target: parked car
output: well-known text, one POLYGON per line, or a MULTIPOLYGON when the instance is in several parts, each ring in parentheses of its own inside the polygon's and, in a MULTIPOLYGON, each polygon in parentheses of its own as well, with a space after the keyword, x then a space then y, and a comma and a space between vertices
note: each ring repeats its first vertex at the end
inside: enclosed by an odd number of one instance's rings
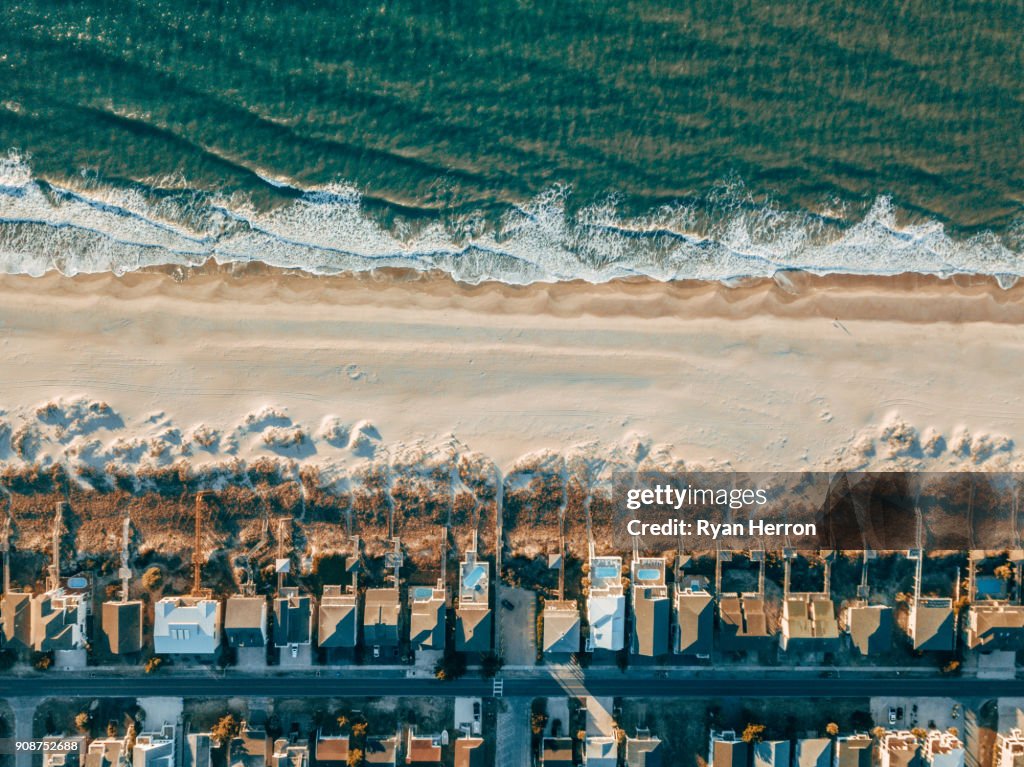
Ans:
POLYGON ((515 606, 510 600, 503 598, 501 601, 501 605, 506 609, 510 610, 514 610, 515 606))
POLYGON ((888 720, 890 725, 894 725, 897 721, 896 709, 893 707, 889 707, 888 712, 888 720))

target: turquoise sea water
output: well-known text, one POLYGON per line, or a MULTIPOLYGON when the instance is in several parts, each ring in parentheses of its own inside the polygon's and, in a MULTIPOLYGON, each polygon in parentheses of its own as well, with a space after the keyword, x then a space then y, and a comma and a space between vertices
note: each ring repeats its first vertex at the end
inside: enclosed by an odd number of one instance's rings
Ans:
POLYGON ((0 149, 9 151, 0 167, 0 267, 8 271, 124 271, 147 265, 256 260, 323 273, 387 265, 439 268, 467 281, 602 280, 630 274, 721 279, 793 269, 816 271, 1021 274, 1024 230, 1024 9, 1020 2, 749 2, 722 0, 624 3, 534 0, 287 4, 256 0, 85 2, 11 2, 0 9, 0 149))

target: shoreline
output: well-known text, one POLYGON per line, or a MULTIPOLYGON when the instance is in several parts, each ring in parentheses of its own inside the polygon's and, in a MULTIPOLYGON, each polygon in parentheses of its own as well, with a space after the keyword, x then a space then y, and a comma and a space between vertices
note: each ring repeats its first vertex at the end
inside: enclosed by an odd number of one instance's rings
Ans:
POLYGON ((385 267, 374 271, 324 275, 254 263, 217 264, 211 260, 202 266, 188 269, 175 266, 149 267, 119 275, 108 272, 67 276, 53 270, 42 276, 0 273, 0 290, 62 290, 77 294, 96 288, 127 299, 136 291, 169 295, 191 287, 201 295, 213 291, 223 298, 246 298, 242 293, 254 289, 261 298, 274 294, 284 300, 306 298, 344 302, 359 291, 385 303, 390 292, 408 290, 464 308, 479 304, 488 311, 511 314, 541 310, 569 317, 591 313, 640 317, 677 316, 680 308, 690 316, 748 319, 767 313, 788 317, 810 316, 867 320, 889 320, 909 323, 930 322, 989 322, 1024 323, 1024 280, 1006 289, 988 275, 956 275, 949 277, 911 273, 888 276, 836 274, 822 276, 800 272, 785 272, 774 278, 751 278, 732 284, 694 280, 660 281, 644 277, 621 278, 598 284, 580 280, 519 285, 495 281, 472 284, 459 282, 446 272, 385 267), (582 296, 599 303, 585 307, 582 296), (924 303, 942 299, 942 305, 924 303))

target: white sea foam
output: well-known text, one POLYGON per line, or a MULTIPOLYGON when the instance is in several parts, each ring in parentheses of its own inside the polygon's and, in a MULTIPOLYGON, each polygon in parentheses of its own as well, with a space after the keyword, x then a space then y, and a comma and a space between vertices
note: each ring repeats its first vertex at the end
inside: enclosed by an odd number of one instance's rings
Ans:
POLYGON ((748 277, 770 277, 784 271, 884 275, 911 272, 940 275, 975 274, 996 276, 1005 287, 1013 284, 1024 269, 1022 254, 991 233, 956 239, 937 221, 900 225, 892 199, 881 195, 859 220, 849 221, 846 206, 832 202, 818 213, 785 211, 771 204, 754 203, 738 184, 729 184, 712 196, 705 211, 693 206, 664 206, 643 217, 623 217, 613 197, 569 215, 566 187, 555 187, 508 211, 497 226, 485 226, 481 216, 467 215, 450 224, 434 223, 407 235, 402 225, 389 230, 364 210, 359 189, 345 183, 308 190, 294 201, 270 212, 260 211, 243 199, 195 191, 163 194, 105 184, 86 178, 73 187, 42 183, 34 178, 28 159, 13 152, 0 160, 0 271, 38 275, 55 269, 68 275, 111 271, 119 274, 149 266, 198 266, 210 259, 220 263, 255 262, 322 275, 389 267, 444 271, 467 284, 493 280, 516 284, 580 279, 596 283, 637 274, 658 280, 693 279, 727 282, 748 277))

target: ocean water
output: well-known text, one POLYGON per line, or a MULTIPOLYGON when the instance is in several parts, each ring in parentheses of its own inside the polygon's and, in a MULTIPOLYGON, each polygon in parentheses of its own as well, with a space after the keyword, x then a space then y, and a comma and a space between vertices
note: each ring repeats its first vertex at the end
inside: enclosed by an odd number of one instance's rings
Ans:
POLYGON ((15 273, 127 271, 147 266, 257 261, 324 274, 391 266, 444 270, 463 282, 603 281, 629 275, 726 281, 792 270, 828 273, 987 273, 1010 285, 1024 267, 1024 3, 936 0, 871 3, 791 1, 604 2, 527 0, 283 4, 266 0, 84 2, 10 2, 0 10, 0 269, 15 273))

